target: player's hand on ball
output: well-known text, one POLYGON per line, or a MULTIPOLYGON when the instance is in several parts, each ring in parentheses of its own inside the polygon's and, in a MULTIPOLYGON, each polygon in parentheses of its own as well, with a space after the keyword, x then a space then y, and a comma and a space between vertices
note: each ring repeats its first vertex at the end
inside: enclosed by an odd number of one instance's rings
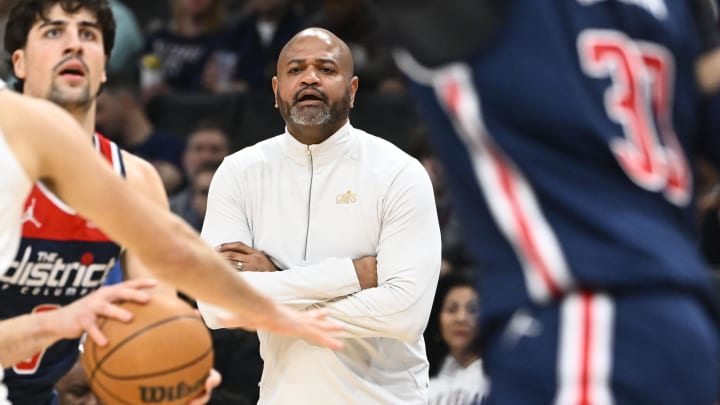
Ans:
POLYGON ((205 389, 201 395, 190 402, 189 405, 202 405, 206 404, 210 401, 212 392, 213 389, 220 385, 222 378, 219 372, 215 369, 211 369, 208 377, 205 382, 205 389))
POLYGON ((107 339, 100 330, 97 324, 98 317, 103 316, 125 322, 132 320, 132 313, 115 305, 116 302, 125 301, 132 301, 140 303, 145 303, 150 299, 150 295, 143 290, 155 287, 158 283, 154 280, 145 279, 128 281, 110 286, 105 286, 53 313, 54 324, 61 338, 78 338, 84 331, 100 346, 107 344, 107 339))
POLYGON ((132 322, 124 322, 104 317, 98 324, 98 328, 108 339, 108 344, 101 347, 91 338, 85 342, 81 356, 81 361, 92 391, 104 404, 138 404, 191 405, 207 403, 212 390, 220 384, 220 375, 212 370, 214 359, 211 335, 193 308, 181 298, 154 293, 148 302, 140 303, 129 301, 117 302, 117 306, 133 314, 132 322))

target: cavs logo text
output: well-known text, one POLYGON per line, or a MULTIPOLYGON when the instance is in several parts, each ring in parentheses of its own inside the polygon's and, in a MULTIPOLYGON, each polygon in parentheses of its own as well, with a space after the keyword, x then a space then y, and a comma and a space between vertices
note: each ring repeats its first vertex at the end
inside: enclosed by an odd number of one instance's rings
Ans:
POLYGON ((36 296, 83 296, 102 285, 109 271, 115 263, 115 258, 110 259, 107 263, 94 263, 94 256, 90 253, 84 254, 78 261, 66 262, 55 252, 38 251, 33 257, 32 247, 28 246, 24 251, 20 261, 14 261, 10 267, 5 269, 0 269, 0 291, 8 289, 13 286, 19 289, 20 294, 36 296))
POLYGON ((338 194, 336 197, 336 204, 352 204, 356 203, 357 199, 357 195, 348 190, 346 193, 338 194))

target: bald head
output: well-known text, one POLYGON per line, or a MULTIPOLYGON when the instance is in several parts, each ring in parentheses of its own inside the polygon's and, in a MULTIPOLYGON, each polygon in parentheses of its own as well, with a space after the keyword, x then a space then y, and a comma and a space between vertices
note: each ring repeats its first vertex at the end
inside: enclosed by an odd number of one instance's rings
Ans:
POLYGON ((312 51, 316 52, 322 50, 326 52, 329 57, 333 58, 339 67, 351 77, 354 71, 354 64, 351 52, 347 44, 331 32, 322 28, 312 27, 303 30, 290 39, 282 49, 278 58, 277 67, 278 72, 294 61, 306 58, 313 55, 312 51))

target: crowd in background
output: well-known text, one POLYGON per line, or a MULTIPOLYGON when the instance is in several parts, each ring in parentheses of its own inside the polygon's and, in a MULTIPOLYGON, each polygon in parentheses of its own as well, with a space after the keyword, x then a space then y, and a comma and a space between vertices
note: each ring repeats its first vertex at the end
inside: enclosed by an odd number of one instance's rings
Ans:
MULTIPOLYGON (((480 376, 480 353, 474 320, 478 314, 477 294, 466 279, 474 273, 463 247, 462 234, 446 189, 443 170, 424 141, 424 130, 401 75, 393 63, 389 41, 384 40, 383 23, 367 0, 166 0, 162 1, 110 0, 118 24, 116 44, 107 67, 110 75, 97 100, 97 130, 131 152, 155 164, 170 198, 171 209, 198 230, 202 225, 210 180, 221 159, 238 149, 278 134, 283 130, 280 114, 275 110, 270 81, 275 72, 277 57, 283 45, 302 28, 313 26, 327 28, 350 45, 362 91, 350 116, 351 124, 396 143, 423 163, 432 178, 443 238, 443 276, 426 334, 432 383, 453 385, 445 380, 457 370, 467 368, 471 379, 480 376)), ((215 331, 216 367, 223 375, 223 383, 214 395, 212 403, 252 404, 258 400, 257 384, 262 368, 256 335, 242 331, 215 331)), ((720 267, 720 217, 720 183, 716 172, 704 166, 697 168, 699 247, 714 267, 720 267)), ((0 0, 0 25, 4 25, 11 0, 0 0)), ((9 63, 0 65, 0 77, 12 81, 9 63)), ((474 399, 483 394, 484 385, 462 394, 474 399)))

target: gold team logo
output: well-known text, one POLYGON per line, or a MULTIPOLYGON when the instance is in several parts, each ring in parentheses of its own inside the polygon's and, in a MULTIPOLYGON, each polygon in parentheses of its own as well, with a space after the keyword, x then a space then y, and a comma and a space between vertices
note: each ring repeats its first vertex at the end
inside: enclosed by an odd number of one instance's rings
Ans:
POLYGON ((356 203, 357 199, 357 195, 348 190, 346 193, 338 194, 336 197, 336 204, 352 204, 356 203))

